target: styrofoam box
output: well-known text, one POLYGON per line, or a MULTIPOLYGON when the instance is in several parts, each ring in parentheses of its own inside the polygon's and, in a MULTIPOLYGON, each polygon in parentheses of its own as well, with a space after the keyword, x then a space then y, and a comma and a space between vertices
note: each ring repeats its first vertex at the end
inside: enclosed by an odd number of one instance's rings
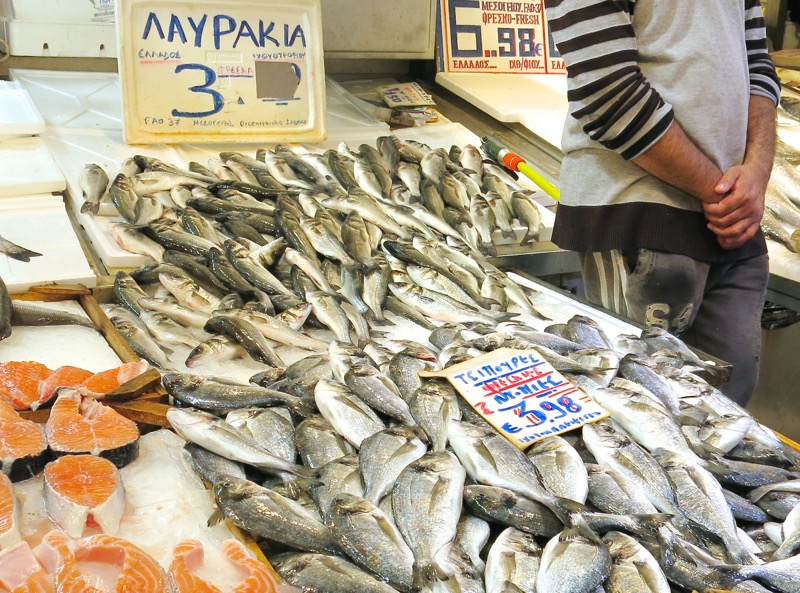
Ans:
POLYGON ((19 20, 60 22, 109 23, 114 23, 115 0, 6 0, 0 4, 3 6, 5 15, 19 20))
POLYGON ((85 57, 116 58, 117 52, 116 30, 114 24, 101 23, 28 21, 15 19, 6 21, 9 50, 10 54, 16 56, 66 57, 85 57))

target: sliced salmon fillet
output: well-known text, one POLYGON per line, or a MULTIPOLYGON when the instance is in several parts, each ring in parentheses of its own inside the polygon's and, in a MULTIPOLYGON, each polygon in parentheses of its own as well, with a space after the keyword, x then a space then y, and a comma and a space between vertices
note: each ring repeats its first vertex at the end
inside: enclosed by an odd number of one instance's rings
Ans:
POLYGON ((13 546, 0 551, 0 593, 54 593, 54 588, 51 577, 44 569, 26 542, 21 542, 13 546))
POLYGON ((40 363, 33 361, 12 361, 0 363, 0 397, 8 401, 18 410, 24 410, 41 405, 39 393, 39 384, 53 373, 51 369, 40 363))
POLYGON ((20 481, 33 477, 42 471, 49 456, 44 433, 40 425, 25 419, 21 418, 10 402, 0 399, 0 468, 8 475, 12 482, 20 481))
POLYGON ((4 473, 0 472, 0 550, 6 549, 20 542, 21 538, 19 528, 19 506, 17 502, 12 482, 4 473))
POLYGON ((138 452, 139 431, 135 423, 127 419, 111 408, 90 397, 84 397, 75 389, 63 388, 58 390, 58 394, 46 425, 46 437, 51 449, 55 455, 89 453, 107 458, 120 468, 134 460, 138 452))
POLYGON ((59 387, 76 387, 82 384, 84 381, 93 376, 92 372, 78 367, 70 366, 62 366, 57 369, 48 377, 40 381, 38 388, 40 406, 50 401, 59 387))
MULTIPOLYGON (((116 593, 165 593, 169 592, 166 575, 158 562, 141 549, 130 542, 116 537, 104 535, 95 535, 78 541, 75 548, 75 558, 78 562, 89 563, 105 564, 119 570, 116 585, 112 590, 116 593)), ((80 589, 71 589, 75 593, 79 593, 80 589)), ((63 593, 70 593, 66 589, 63 593)))
POLYGON ((125 363, 120 366, 98 373, 94 374, 83 381, 81 391, 85 394, 94 395, 102 395, 107 393, 139 375, 149 368, 149 364, 143 360, 135 362, 125 363))
POLYGON ((238 569, 244 577, 243 581, 233 589, 231 593, 277 593, 277 582, 267 566, 250 555, 242 543, 232 538, 223 542, 222 550, 225 555, 238 569))
POLYGON ((118 530, 125 506, 125 494, 118 470, 112 462, 104 458, 91 455, 65 455, 49 463, 44 469, 44 495, 46 508, 52 520, 69 535, 74 538, 81 538, 88 523, 92 526, 96 525, 105 534, 114 535, 118 530))
POLYGON ((89 584, 88 580, 82 573, 79 567, 74 553, 70 547, 70 540, 64 532, 57 530, 53 530, 45 535, 40 544, 35 551, 36 557, 52 579, 57 593, 105 593, 99 589, 89 584))
POLYGON ((168 579, 174 593, 223 593, 219 588, 209 583, 195 574, 204 564, 204 551, 202 543, 198 540, 188 539, 178 543, 173 550, 173 557, 168 572, 168 579))

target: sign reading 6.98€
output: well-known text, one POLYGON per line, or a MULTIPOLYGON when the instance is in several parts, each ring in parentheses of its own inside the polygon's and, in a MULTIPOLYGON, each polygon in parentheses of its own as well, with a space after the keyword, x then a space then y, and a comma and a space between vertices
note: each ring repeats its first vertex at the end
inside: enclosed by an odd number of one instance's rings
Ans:
POLYGON ((441 0, 440 29, 439 33, 440 70, 450 72, 526 73, 530 74, 565 73, 564 63, 551 38, 547 25, 543 1, 515 2, 471 0, 441 0))

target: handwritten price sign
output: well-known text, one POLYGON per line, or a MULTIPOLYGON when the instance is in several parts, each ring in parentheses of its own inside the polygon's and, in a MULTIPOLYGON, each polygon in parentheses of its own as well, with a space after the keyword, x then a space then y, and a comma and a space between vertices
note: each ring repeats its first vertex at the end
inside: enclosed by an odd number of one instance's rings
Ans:
POLYGON ((119 66, 122 83, 126 141, 130 143, 165 142, 196 142, 317 141, 325 138, 325 95, 320 0, 246 0, 234 2, 207 0, 119 0, 117 23, 120 46, 119 66))
POLYGON ((547 27, 543 0, 516 2, 473 0, 441 0, 440 33, 441 69, 447 72, 480 72, 537 74, 554 73, 563 74, 565 70, 564 63, 553 43, 547 27))
POLYGON ((440 371, 419 373, 423 376, 445 377, 476 411, 520 449, 524 449, 541 438, 566 432, 609 416, 608 412, 563 377, 534 350, 523 351, 503 348, 496 350, 471 360, 440 371))

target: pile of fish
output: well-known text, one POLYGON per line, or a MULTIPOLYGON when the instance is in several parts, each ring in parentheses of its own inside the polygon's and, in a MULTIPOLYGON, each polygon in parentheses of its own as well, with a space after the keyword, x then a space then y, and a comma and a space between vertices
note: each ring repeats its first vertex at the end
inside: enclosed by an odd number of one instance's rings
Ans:
POLYGON ((699 376, 714 378, 719 370, 669 335, 654 329, 610 340, 592 319, 575 315, 566 323, 550 323, 536 310, 537 296, 494 267, 469 240, 413 201, 405 208, 368 192, 343 172, 378 158, 389 171, 399 170, 406 144, 390 138, 350 159, 344 148, 321 157, 330 172, 313 181, 275 163, 293 159, 287 149, 259 152, 260 159, 221 154, 225 167, 256 179, 206 182, 214 173, 193 163, 189 172, 139 157, 124 167, 138 167, 117 177, 109 192, 130 224, 120 228, 141 253, 151 253, 155 263, 115 278, 116 304, 106 310, 136 352, 164 371, 163 384, 176 406, 167 412, 172 428, 184 438, 194 467, 213 490, 219 514, 262 540, 275 569, 289 584, 319 592, 504 591, 655 591, 730 588, 737 591, 800 591, 800 513, 798 453, 699 376), (613 418, 538 442, 524 454, 486 424, 443 379, 420 379, 418 371, 441 369, 499 348, 533 349, 611 412, 613 418), (249 382, 188 372, 217 360, 238 358, 258 366, 249 382), (147 195, 168 189, 177 208, 170 210, 147 195), (412 324, 411 340, 398 338, 399 328, 412 324), (183 366, 171 350, 192 350, 183 366))
POLYGON ((800 252, 800 189, 800 175, 796 168, 800 163, 800 150, 794 146, 781 140, 782 130, 788 130, 794 135, 800 123, 800 100, 787 96, 781 96, 778 121, 778 138, 774 163, 765 198, 765 209, 761 224, 761 228, 768 237, 784 245, 791 251, 796 253, 800 252))

